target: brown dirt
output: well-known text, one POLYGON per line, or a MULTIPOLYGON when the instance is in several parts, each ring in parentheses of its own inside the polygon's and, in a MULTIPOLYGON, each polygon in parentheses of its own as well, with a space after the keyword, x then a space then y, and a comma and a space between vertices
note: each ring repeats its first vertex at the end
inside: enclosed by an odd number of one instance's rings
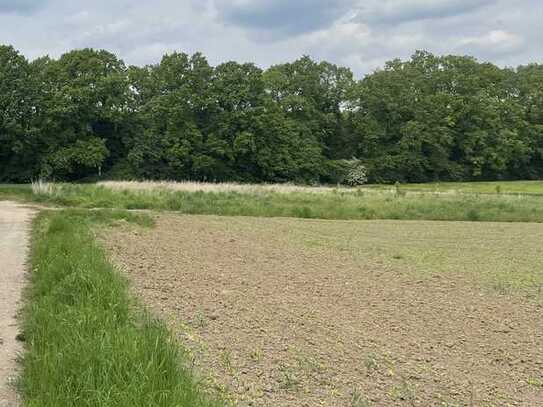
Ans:
MULTIPOLYGON (((141 298, 168 321, 184 345, 191 351, 198 370, 209 376, 209 382, 240 405, 269 406, 536 406, 543 405, 543 322, 541 301, 517 295, 501 295, 473 284, 473 279, 454 272, 430 274, 423 278, 402 268, 370 261, 361 263, 348 252, 332 245, 326 248, 293 244, 291 231, 305 230, 317 236, 322 228, 335 222, 298 220, 184 216, 161 216, 152 230, 125 228, 111 230, 106 237, 113 258, 126 272, 141 298)), ((448 228, 445 222, 419 223, 417 240, 434 227, 448 228)), ((372 222, 342 222, 356 233, 372 222)))
POLYGON ((0 310, 0 406, 14 406, 18 404, 18 397, 13 386, 17 366, 16 361, 18 353, 22 351, 21 343, 15 339, 19 331, 16 316, 25 279, 25 266, 28 244, 30 224, 30 220, 34 212, 33 210, 12 202, 0 201, 0 275, 1 279, 0 310))

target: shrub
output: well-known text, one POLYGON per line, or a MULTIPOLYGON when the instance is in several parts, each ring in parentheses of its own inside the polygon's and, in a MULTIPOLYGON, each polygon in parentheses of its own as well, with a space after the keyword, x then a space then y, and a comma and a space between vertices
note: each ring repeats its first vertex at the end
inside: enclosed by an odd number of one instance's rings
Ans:
POLYGON ((344 182, 351 186, 358 186, 367 183, 368 179, 367 173, 367 169, 362 163, 359 159, 354 158, 350 160, 345 160, 347 169, 347 173, 344 182))

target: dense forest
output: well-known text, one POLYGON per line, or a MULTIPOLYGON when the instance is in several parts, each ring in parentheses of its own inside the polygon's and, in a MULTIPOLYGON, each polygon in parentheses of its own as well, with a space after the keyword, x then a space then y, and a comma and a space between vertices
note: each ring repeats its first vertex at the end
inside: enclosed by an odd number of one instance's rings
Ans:
POLYGON ((88 178, 156 179, 258 182, 341 183, 353 168, 365 168, 369 182, 420 182, 442 180, 532 179, 543 177, 543 65, 534 64, 507 70, 463 56, 436 56, 420 50, 409 61, 394 60, 360 80, 356 80, 349 69, 306 57, 263 70, 251 63, 227 62, 213 68, 202 54, 175 53, 164 56, 159 64, 141 67, 129 66, 109 51, 87 49, 71 51, 56 59, 45 57, 29 61, 11 46, 0 46, 0 182, 25 182, 38 177, 57 180, 74 180, 88 178))

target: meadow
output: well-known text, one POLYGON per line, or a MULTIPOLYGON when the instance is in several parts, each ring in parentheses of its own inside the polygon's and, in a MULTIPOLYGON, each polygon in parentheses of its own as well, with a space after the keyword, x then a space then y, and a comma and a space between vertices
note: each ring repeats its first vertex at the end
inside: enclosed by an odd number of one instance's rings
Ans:
MULTIPOLYGON (((18 186, 0 187, 0 197, 18 197, 27 201, 50 205, 81 208, 107 208, 173 211, 188 214, 271 217, 285 217, 350 220, 375 219, 525 222, 543 222, 543 196, 529 193, 510 193, 462 192, 444 187, 440 190, 419 191, 417 186, 408 185, 380 187, 370 186, 359 188, 304 187, 289 185, 258 185, 179 183, 110 183, 99 184, 35 184, 33 188, 29 186, 18 186)), ((478 191, 485 191, 492 188, 484 184, 471 189, 478 191)), ((511 184, 503 184, 503 190, 512 190, 511 184)), ((536 191, 540 184, 533 184, 531 191, 536 191)), ((527 189, 522 182, 518 189, 527 189)))

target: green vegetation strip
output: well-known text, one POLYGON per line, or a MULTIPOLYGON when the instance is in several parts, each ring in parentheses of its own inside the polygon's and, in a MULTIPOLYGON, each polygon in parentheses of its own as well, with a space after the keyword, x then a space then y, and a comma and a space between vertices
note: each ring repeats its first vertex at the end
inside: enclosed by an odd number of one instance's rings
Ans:
POLYGON ((130 298, 125 281, 107 261, 103 251, 94 240, 91 228, 92 224, 121 220, 149 224, 150 218, 121 211, 61 211, 54 213, 42 213, 35 222, 33 241, 32 273, 25 312, 24 332, 26 343, 20 386, 27 406, 214 406, 200 390, 185 362, 182 352, 163 325, 140 309, 130 298))
MULTIPOLYGON (((506 194, 511 195, 526 194, 543 196, 543 181, 490 181, 488 182, 441 182, 417 184, 403 184, 399 187, 405 191, 432 192, 452 192, 465 193, 488 194, 506 194)), ((387 185, 372 185, 368 187, 379 189, 386 189, 395 188, 395 186, 387 185)))
MULTIPOLYGON (((458 193, 454 194, 424 193, 405 192, 402 188, 391 191, 381 191, 370 189, 360 189, 356 192, 332 192, 320 193, 298 192, 286 193, 266 192, 250 193, 228 192, 191 192, 162 189, 138 190, 119 190, 91 184, 56 184, 49 192, 32 194, 29 188, 18 189, 20 198, 44 204, 51 204, 82 208, 106 208, 166 210, 189 214, 205 214, 234 216, 285 217, 352 220, 373 219, 470 221, 543 222, 543 197, 527 195, 471 194, 458 193)), ((0 187, 0 198, 3 191, 0 187)))

